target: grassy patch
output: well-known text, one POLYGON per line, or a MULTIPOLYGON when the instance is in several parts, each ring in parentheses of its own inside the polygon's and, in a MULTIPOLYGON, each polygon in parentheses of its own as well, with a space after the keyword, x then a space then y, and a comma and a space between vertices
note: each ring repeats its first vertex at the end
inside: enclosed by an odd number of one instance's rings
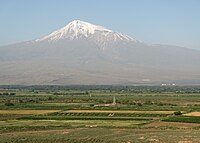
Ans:
POLYGON ((54 112, 58 112, 61 110, 0 110, 0 114, 18 114, 25 115, 40 114, 45 114, 54 112))
POLYGON ((165 121, 170 122, 178 122, 193 123, 200 123, 200 117, 192 116, 174 116, 172 117, 171 117, 167 119, 163 120, 165 121))
POLYGON ((151 114, 172 114, 175 112, 173 111, 137 111, 133 110, 135 111, 129 110, 66 110, 68 111, 64 111, 64 113, 136 113, 151 114))

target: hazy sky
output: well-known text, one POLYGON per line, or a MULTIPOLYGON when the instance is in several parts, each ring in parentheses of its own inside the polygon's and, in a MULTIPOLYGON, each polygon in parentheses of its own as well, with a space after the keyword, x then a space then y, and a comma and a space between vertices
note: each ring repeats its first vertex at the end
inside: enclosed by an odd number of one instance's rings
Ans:
POLYGON ((0 0, 0 45, 3 45, 17 42, 31 40, 39 38, 55 30, 64 26, 71 21, 77 19, 85 21, 104 26, 110 29, 127 34, 139 40, 150 43, 165 44, 176 45, 200 50, 200 0, 0 0))

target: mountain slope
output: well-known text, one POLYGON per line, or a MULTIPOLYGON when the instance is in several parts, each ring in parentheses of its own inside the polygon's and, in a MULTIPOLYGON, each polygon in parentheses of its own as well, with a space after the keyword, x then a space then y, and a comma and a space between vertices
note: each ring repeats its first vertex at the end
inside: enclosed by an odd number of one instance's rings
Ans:
POLYGON ((0 84, 130 84, 157 84, 166 83, 189 84, 196 84, 200 83, 200 56, 200 51, 192 50, 175 46, 163 45, 150 45, 132 38, 128 36, 105 28, 101 26, 94 25, 83 21, 76 20, 71 22, 63 28, 59 29, 44 37, 36 40, 0 47, 0 84))

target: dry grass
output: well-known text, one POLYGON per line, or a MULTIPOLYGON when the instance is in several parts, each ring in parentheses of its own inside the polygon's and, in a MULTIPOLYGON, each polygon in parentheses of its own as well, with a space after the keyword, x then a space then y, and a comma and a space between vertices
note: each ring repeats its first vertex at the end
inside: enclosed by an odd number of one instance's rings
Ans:
POLYGON ((183 114, 186 116, 200 116, 200 112, 189 112, 191 113, 183 114))
POLYGON ((55 112, 59 112, 61 110, 0 110, 0 114, 16 114, 21 115, 19 114, 24 115, 25 115, 28 114, 26 115, 31 114, 43 114, 55 112))
POLYGON ((64 113, 134 113, 149 114, 172 114, 175 112, 173 111, 140 111, 126 110, 66 110, 68 111, 64 111, 64 113))

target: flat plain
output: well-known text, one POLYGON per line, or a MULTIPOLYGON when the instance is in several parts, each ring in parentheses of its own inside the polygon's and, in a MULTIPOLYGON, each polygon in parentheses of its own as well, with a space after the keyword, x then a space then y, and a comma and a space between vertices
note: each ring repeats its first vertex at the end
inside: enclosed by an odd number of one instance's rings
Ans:
POLYGON ((11 143, 16 142, 23 143, 49 143, 53 142, 64 143, 99 143, 147 143, 151 142, 166 143, 200 143, 200 87, 196 86, 189 87, 167 86, 107 86, 1 86, 0 91, 0 143, 11 143))

